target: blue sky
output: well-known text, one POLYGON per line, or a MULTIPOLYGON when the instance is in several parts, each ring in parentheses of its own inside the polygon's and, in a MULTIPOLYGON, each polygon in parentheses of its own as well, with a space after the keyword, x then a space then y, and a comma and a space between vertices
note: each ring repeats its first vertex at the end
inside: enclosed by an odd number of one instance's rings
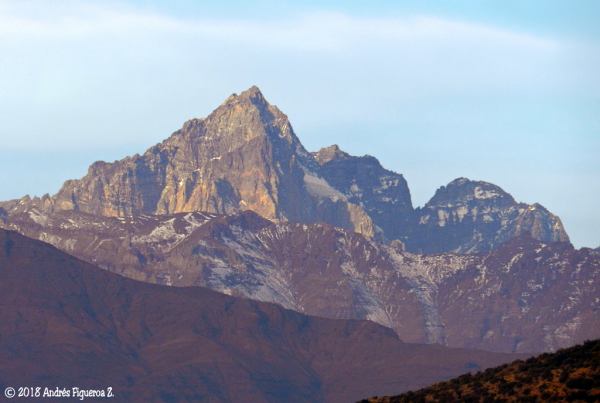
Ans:
POLYGON ((288 115, 297 135, 310 151, 335 143, 353 155, 375 155, 386 168, 406 175, 415 206, 422 206, 439 187, 460 176, 496 183, 524 203, 539 202, 561 218, 575 246, 600 246, 600 158, 600 23, 600 1, 354 1, 304 2, 282 1, 226 2, 182 1, 0 1, 0 195, 0 200, 57 192, 64 180, 82 177, 93 160, 113 161, 142 151, 169 136, 188 119, 206 116, 229 96, 257 84, 268 100, 288 115))

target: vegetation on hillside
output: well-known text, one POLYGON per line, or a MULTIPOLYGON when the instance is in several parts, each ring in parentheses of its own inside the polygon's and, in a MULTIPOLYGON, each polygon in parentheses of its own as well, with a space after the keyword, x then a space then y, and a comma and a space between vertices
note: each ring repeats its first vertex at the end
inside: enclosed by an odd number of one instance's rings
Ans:
POLYGON ((408 392, 397 396, 365 399, 358 403, 378 403, 473 402, 600 402, 600 339, 569 348, 531 358, 525 361, 520 360, 481 372, 474 375, 469 373, 449 381, 438 383, 430 387, 414 392, 408 392))

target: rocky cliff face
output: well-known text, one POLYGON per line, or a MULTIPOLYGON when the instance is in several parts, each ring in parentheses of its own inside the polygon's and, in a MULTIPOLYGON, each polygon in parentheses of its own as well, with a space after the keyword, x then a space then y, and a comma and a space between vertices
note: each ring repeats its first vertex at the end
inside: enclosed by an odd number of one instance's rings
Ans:
POLYGON ((122 217, 145 213, 160 214, 201 211, 225 214, 237 211, 251 210, 270 220, 303 222, 328 221, 335 225, 373 236, 375 228, 371 219, 359 206, 349 204, 344 196, 331 187, 319 175, 319 166, 298 140, 287 117, 276 107, 267 103, 259 89, 254 87, 238 96, 234 94, 206 118, 189 120, 183 127, 162 143, 150 148, 142 155, 136 155, 113 163, 97 162, 92 165, 84 179, 67 181, 56 195, 33 200, 25 199, 2 205, 12 211, 20 211, 32 205, 45 212, 75 210, 103 216, 122 217))
POLYGON ((565 231, 559 218, 539 204, 530 205, 516 202, 513 197, 496 185, 485 182, 459 178, 440 188, 428 203, 415 211, 417 222, 407 244, 407 250, 424 253, 438 253, 451 251, 458 253, 473 253, 491 250, 524 233, 529 233, 534 238, 544 242, 569 242, 569 238, 565 231))
POLYGON ((523 235, 490 252, 468 255, 445 254, 423 255, 404 252, 401 247, 382 244, 369 237, 323 224, 273 223, 249 211, 227 216, 197 213, 156 216, 149 215, 120 218, 101 217, 75 211, 65 211, 52 214, 31 211, 9 216, 5 226, 54 245, 73 255, 125 276, 144 281, 175 286, 204 286, 223 293, 276 303, 299 312, 331 318, 368 319, 394 329, 403 340, 410 342, 424 342, 504 352, 532 352, 549 351, 600 336, 600 323, 597 319, 600 306, 597 297, 600 290, 600 255, 589 249, 575 250, 566 242, 544 243, 523 235))
MULTIPOLYGON (((73 387, 106 391, 110 386, 114 402, 162 402, 189 401, 273 403, 278 402, 335 402, 354 401, 363 396, 390 394, 421 387, 474 369, 479 370, 513 360, 514 356, 433 346, 402 343, 391 330, 367 321, 341 321, 307 316, 270 304, 227 296, 202 288, 174 288, 141 283, 102 270, 63 253, 51 246, 8 231, 0 230, 0 376, 4 385, 31 385, 35 387, 73 391, 73 387)), ((73 394, 56 401, 74 401, 73 394)))
POLYGON ((333 187, 347 197, 348 201, 363 208, 389 240, 397 239, 406 242, 413 226, 414 214, 410 193, 407 183, 403 176, 394 172, 384 169, 376 158, 370 156, 356 157, 343 152, 336 144, 312 154, 320 165, 323 178, 333 187))
POLYGON ((268 103, 256 86, 238 96, 234 94, 205 119, 192 119, 165 141, 150 148, 143 154, 110 163, 100 161, 93 164, 84 179, 67 181, 56 195, 0 202, 0 220, 5 220, 6 216, 35 209, 46 213, 74 210, 101 216, 126 217, 138 214, 168 214, 199 211, 221 214, 252 210, 268 220, 306 223, 322 222, 387 241, 400 240, 410 252, 434 253, 443 252, 473 253, 490 250, 527 231, 540 241, 569 241, 560 220, 541 206, 517 203, 499 187, 483 182, 476 182, 461 178, 440 189, 425 207, 414 210, 406 181, 402 175, 385 169, 371 156, 355 157, 344 152, 334 145, 311 154, 306 151, 296 136, 288 119, 278 108, 268 103))

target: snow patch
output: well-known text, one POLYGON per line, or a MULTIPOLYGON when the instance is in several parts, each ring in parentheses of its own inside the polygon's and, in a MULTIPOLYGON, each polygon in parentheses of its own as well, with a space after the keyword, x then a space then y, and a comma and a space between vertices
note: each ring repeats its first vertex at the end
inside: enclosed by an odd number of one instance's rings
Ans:
POLYGON ((479 186, 474 189, 474 195, 476 199, 489 199, 495 197, 500 195, 494 191, 488 190, 482 190, 479 186))
POLYGON ((445 226, 446 222, 450 215, 450 213, 444 210, 438 210, 438 226, 443 227, 445 226))
POLYGON ((460 206, 456 211, 456 213, 459 219, 459 222, 463 222, 462 221, 464 217, 468 212, 468 207, 466 206, 460 206))
POLYGON ((311 195, 319 197, 325 197, 330 198, 335 201, 338 199, 345 201, 348 199, 343 194, 332 187, 325 180, 306 170, 304 170, 305 174, 304 179, 305 186, 307 190, 311 195))
POLYGON ((37 210, 30 210, 29 213, 30 218, 36 223, 43 226, 46 226, 48 221, 48 216, 42 213, 37 210))

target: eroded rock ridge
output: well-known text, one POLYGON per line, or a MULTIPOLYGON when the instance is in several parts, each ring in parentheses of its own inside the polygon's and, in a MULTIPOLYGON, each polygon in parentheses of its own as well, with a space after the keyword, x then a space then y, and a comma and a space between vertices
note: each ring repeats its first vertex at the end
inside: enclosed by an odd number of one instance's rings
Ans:
POLYGON ((46 213, 73 210, 107 217, 126 217, 142 214, 169 214, 200 211, 221 214, 252 210, 268 220, 305 223, 322 222, 389 242, 399 239, 410 252, 434 253, 441 252, 475 253, 494 249, 514 237, 527 232, 540 241, 569 241, 560 220, 538 204, 530 205, 515 202, 513 198, 495 185, 460 178, 441 188, 423 208, 413 209, 408 184, 402 175, 383 168, 376 158, 351 156, 335 145, 309 154, 299 141, 286 115, 265 100, 258 88, 253 87, 239 95, 232 95, 207 118, 190 120, 163 142, 150 148, 144 153, 110 163, 100 161, 91 165, 83 179, 67 181, 56 195, 33 199, 25 198, 0 203, 0 221, 4 222, 9 215, 34 209, 46 213))
POLYGON ((75 211, 63 211, 52 214, 30 211, 9 216, 6 226, 29 236, 52 244, 68 253, 106 269, 137 280, 173 286, 203 286, 223 293, 274 303, 302 313, 340 319, 368 319, 395 330, 403 341, 431 343, 504 352, 530 352, 551 351, 600 336, 600 324, 598 320, 600 285, 600 254, 589 249, 576 250, 567 242, 545 243, 524 234, 489 252, 474 254, 415 254, 404 251, 400 245, 387 245, 369 237, 321 223, 307 224, 288 222, 273 223, 250 211, 225 216, 207 213, 180 213, 173 215, 145 215, 120 218, 97 216, 75 211))

